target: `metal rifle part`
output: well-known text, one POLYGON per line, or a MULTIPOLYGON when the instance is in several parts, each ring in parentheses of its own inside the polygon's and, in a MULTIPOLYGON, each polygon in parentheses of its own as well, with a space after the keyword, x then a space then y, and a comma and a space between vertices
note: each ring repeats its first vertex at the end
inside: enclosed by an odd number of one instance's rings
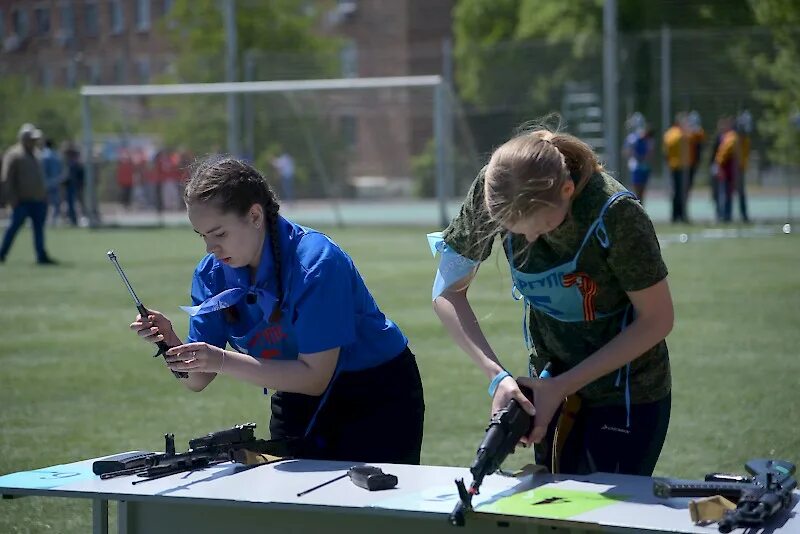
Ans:
POLYGON ((298 493, 297 492, 297 497, 299 497, 325 486, 342 479, 348 476, 348 472, 329 480, 322 483, 318 485, 298 493))
MULTIPOLYGON (((468 489, 461 478, 455 481, 459 495, 459 501, 450 515, 448 519, 452 526, 464 526, 466 513, 472 510, 472 498, 479 493, 480 486, 485 476, 495 472, 501 465, 508 455, 512 453, 520 439, 532 430, 533 418, 525 412, 516 400, 512 399, 505 407, 494 414, 490 421, 484 437, 477 450, 476 457, 469 469, 474 479, 468 489)), ((522 392, 531 400, 533 394, 529 389, 521 387, 522 392)))
POLYGON ((653 478, 653 494, 661 498, 681 497, 696 497, 720 495, 737 503, 736 508, 725 512, 718 524, 719 532, 727 533, 736 528, 743 527, 751 527, 762 528, 777 512, 788 508, 792 500, 792 492, 798 485, 793 476, 797 467, 788 461, 765 459, 752 459, 746 463, 745 468, 751 476, 742 477, 745 482, 731 482, 732 475, 727 474, 713 473, 707 476, 705 481, 701 481, 665 478, 653 478))
POLYGON ((352 466, 345 474, 341 475, 301 492, 296 495, 299 497, 308 493, 349 476, 352 482, 357 486, 370 491, 376 491, 394 488, 398 482, 397 476, 383 472, 380 468, 368 465, 352 466))
MULTIPOLYGON (((109 250, 107 253, 109 260, 113 263, 132 297, 139 313, 144 320, 150 314, 136 294, 120 265, 113 250, 109 250)), ((161 340, 154 343, 157 345, 158 351, 153 357, 164 356, 166 359, 166 351, 170 348, 165 341, 161 340)), ((172 374, 178 378, 188 378, 188 373, 186 372, 173 370, 172 374)))

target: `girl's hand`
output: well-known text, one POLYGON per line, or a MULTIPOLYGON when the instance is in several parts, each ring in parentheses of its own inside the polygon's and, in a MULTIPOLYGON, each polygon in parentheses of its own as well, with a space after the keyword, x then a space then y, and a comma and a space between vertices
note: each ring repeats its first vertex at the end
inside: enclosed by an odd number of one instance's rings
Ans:
POLYGON ((182 343, 175 333, 170 320, 158 311, 150 310, 148 316, 143 318, 140 314, 137 314, 136 319, 130 326, 130 329, 137 333, 143 339, 151 343, 156 343, 160 341, 164 341, 171 346, 178 345, 182 343))
POLYGON ((217 373, 221 372, 224 365, 225 355, 223 349, 203 342, 194 342, 177 346, 170 349, 166 352, 165 360, 169 368, 174 371, 217 373))
POLYGON ((500 381, 494 395, 492 402, 492 409, 491 416, 506 407, 512 398, 518 402, 525 412, 533 417, 537 412, 533 405, 520 389, 516 381, 513 377, 509 376, 500 381))
POLYGON ((530 434, 521 440, 524 444, 539 443, 545 437, 548 426, 558 408, 564 400, 566 393, 561 386, 561 382, 554 378, 534 379, 527 377, 522 377, 518 378, 520 385, 527 387, 533 391, 534 397, 534 403, 536 408, 533 428, 530 434))

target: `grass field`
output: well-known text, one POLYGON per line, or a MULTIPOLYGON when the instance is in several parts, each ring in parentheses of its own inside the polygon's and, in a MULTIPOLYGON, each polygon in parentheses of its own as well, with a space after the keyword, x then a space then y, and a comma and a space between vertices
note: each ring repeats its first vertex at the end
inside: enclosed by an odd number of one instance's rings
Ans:
MULTIPOLYGON (((130 297, 104 252, 113 247, 144 304, 171 314, 179 335, 186 332, 186 317, 176 306, 188 303, 188 285, 194 265, 203 252, 203 242, 188 229, 94 231, 59 229, 48 232, 49 249, 64 265, 53 268, 34 267, 29 231, 20 234, 9 259, 0 268, 0 474, 47 466, 132 449, 162 450, 164 432, 174 432, 179 450, 185 450, 189 438, 251 420, 258 424, 258 437, 267 437, 268 409, 260 389, 222 377, 200 395, 181 388, 146 346, 126 329, 135 314, 130 297)), ((800 461, 800 410, 797 399, 800 370, 800 237, 796 234, 752 239, 731 239, 670 245, 664 248, 676 310, 676 325, 668 340, 673 368, 673 417, 665 446, 656 474, 695 477, 717 470, 741 471, 747 458, 765 456, 800 461)), ((435 263, 428 250, 423 229, 354 228, 328 231, 351 254, 383 310, 405 330, 419 359, 425 387, 427 408, 423 460, 425 464, 468 465, 483 434, 489 410, 485 379, 448 339, 430 308, 430 287, 435 263)), ((482 270, 470 294, 486 333, 507 367, 524 374, 526 359, 520 332, 520 305, 510 300, 507 264, 491 259, 482 270)), ((60 499, 26 498, 0 502, 0 532, 87 532, 90 528, 90 502, 60 499)), ((529 453, 520 452, 509 461, 514 466, 530 462, 529 453)))

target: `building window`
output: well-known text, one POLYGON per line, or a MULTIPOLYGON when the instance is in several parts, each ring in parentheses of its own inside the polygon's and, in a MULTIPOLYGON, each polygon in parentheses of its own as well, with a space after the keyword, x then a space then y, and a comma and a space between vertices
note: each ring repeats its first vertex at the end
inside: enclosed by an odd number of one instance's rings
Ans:
POLYGON ((34 12, 35 14, 37 36, 45 36, 49 34, 51 29, 50 9, 45 7, 37 7, 34 12))
POLYGON ((99 31, 98 8, 96 3, 87 3, 85 6, 85 23, 86 35, 90 37, 94 37, 98 35, 99 31))
POLYGON ((0 12, 0 44, 1 46, 5 38, 5 22, 4 13, 1 9, 0 12))
POLYGON ((140 58, 136 61, 136 65, 138 80, 139 83, 149 83, 150 79, 150 62, 149 58, 140 58))
POLYGON ((146 31, 150 29, 150 0, 136 0, 136 21, 137 29, 141 31, 146 31))
POLYGON ((124 28, 124 15, 122 7, 121 0, 110 0, 109 9, 109 23, 112 34, 119 34, 123 32, 124 28))
POLYGON ((113 83, 118 84, 125 84, 125 61, 122 57, 115 60, 113 67, 113 83))
POLYGON ((28 35, 29 28, 28 17, 28 12, 23 9, 16 9, 12 11, 12 28, 15 34, 20 40, 25 39, 28 35))
POLYGON ((71 4, 63 4, 60 9, 60 22, 61 20, 60 33, 66 38, 72 38, 75 34, 75 25, 74 12, 71 4))
POLYGON ((342 78, 351 78, 358 77, 358 50, 355 41, 350 40, 345 43, 340 53, 341 71, 342 78))

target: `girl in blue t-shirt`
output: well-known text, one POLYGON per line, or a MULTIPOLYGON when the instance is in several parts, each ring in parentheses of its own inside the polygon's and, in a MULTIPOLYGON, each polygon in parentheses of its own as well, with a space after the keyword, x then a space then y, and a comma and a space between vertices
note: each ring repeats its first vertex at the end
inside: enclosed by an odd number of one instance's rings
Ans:
POLYGON ((188 373, 181 381, 192 391, 201 391, 220 373, 272 390, 270 430, 273 439, 299 438, 298 456, 321 459, 419 464, 425 409, 421 381, 415 358, 402 331, 381 312, 349 256, 326 235, 298 225, 280 216, 276 197, 262 175, 246 163, 230 158, 204 160, 194 169, 183 194, 194 231, 204 239, 208 253, 194 270, 191 290, 192 306, 182 307, 190 316, 188 339, 183 344, 164 315, 154 311, 146 318, 138 316, 130 327, 149 342, 165 341, 171 348, 165 357, 170 370, 188 373))

